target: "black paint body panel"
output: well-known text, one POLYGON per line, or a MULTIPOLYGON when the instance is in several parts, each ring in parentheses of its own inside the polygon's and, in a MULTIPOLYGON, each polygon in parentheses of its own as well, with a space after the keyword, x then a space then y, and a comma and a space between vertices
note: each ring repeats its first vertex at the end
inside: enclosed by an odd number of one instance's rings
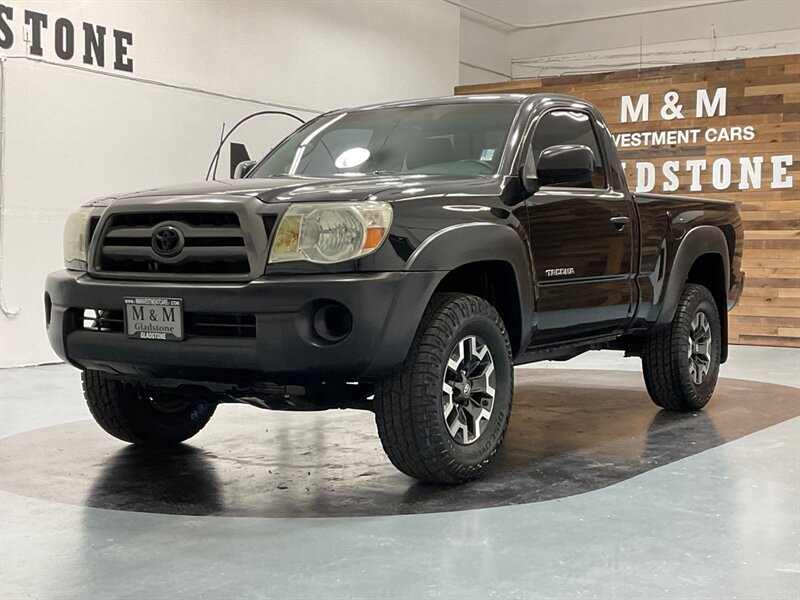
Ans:
MULTIPOLYGON (((616 338, 637 340, 656 324, 669 321, 696 259, 715 254, 724 268, 721 313, 734 305, 741 291, 742 225, 733 202, 630 193, 607 127, 594 106, 574 98, 553 95, 507 96, 500 99, 519 106, 495 176, 370 175, 356 178, 311 178, 295 176, 217 181, 140 192, 92 202, 100 233, 113 213, 230 206, 254 232, 264 218, 277 222, 291 202, 380 199, 393 205, 393 220, 387 241, 374 253, 358 260, 331 265, 296 262, 268 264, 269 231, 244 237, 255 271, 223 283, 207 277, 120 280, 93 269, 97 235, 89 247, 89 273, 61 272, 48 277, 47 287, 51 344, 62 357, 79 367, 188 379, 237 377, 304 380, 334 376, 353 379, 374 375, 401 362, 408 351, 424 308, 448 273, 481 262, 507 264, 515 280, 506 293, 516 293, 515 314, 506 319, 516 346, 517 364, 550 357, 550 349, 605 347, 616 338), (258 338, 247 342, 191 341, 179 349, 165 342, 139 342, 112 338, 113 334, 76 331, 68 311, 80 308, 114 308, 123 295, 136 294, 183 297, 186 305, 221 312, 237 309, 257 315, 258 338), (527 148, 542 116, 556 110, 572 110, 591 119, 602 156, 606 188, 539 187, 523 176, 527 148), (354 333, 328 348, 304 339, 297 329, 307 303, 329 299, 342 303, 353 313, 354 333)), ((432 99, 421 103, 480 102, 480 98, 432 99)))

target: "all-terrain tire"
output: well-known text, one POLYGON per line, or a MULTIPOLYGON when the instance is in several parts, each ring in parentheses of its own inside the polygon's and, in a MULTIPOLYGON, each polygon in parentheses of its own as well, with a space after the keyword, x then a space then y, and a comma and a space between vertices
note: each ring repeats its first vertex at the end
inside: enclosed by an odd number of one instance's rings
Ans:
POLYGON ((686 284, 671 324, 656 327, 649 335, 644 345, 642 356, 643 373, 647 391, 655 404, 667 410, 680 411, 693 411, 701 409, 707 404, 713 393, 719 372, 722 344, 722 331, 719 314, 714 298, 707 288, 696 284, 686 284), (708 354, 707 370, 698 383, 697 364, 692 367, 693 346, 692 339, 698 339, 695 334, 698 323, 706 322, 711 336, 707 347, 703 343, 703 355, 708 354))
MULTIPOLYGON (((407 475, 426 482, 453 483, 476 478, 485 468, 502 443, 508 426, 513 392, 513 362, 511 345, 502 320, 492 305, 477 296, 452 293, 440 293, 434 295, 424 314, 405 362, 377 383, 375 393, 375 408, 377 428, 385 451, 393 464, 407 475), (448 366, 460 343, 467 344, 461 348, 479 348, 492 364, 492 375, 485 375, 490 369, 484 365, 485 387, 491 388, 490 377, 493 383, 494 398, 489 416, 478 420, 480 433, 470 442, 464 443, 468 433, 466 428, 453 435, 445 414, 448 409, 454 409, 455 392, 447 393, 443 391, 446 376, 455 376, 456 370, 448 366)), ((474 387, 473 401, 488 403, 489 394, 474 387)), ((469 393, 462 386, 460 400, 469 403, 469 393)), ((479 367, 465 367, 463 373, 476 371, 479 367)))
POLYGON ((195 435, 208 423, 216 408, 216 404, 208 401, 187 396, 175 398, 174 393, 167 402, 144 391, 137 385, 119 380, 96 370, 84 370, 82 376, 84 396, 91 413, 97 423, 109 434, 125 442, 149 446, 166 446, 178 444, 195 435))

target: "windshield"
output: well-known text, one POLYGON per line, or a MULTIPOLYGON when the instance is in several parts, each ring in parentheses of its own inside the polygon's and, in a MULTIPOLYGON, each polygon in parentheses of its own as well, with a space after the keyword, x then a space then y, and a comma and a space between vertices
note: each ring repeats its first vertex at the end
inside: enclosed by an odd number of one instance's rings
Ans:
POLYGON ((496 173, 507 136, 518 107, 512 103, 481 103, 471 104, 448 104, 364 110, 326 115, 300 128, 271 153, 250 176, 255 178, 294 175, 314 177, 412 173, 436 175, 488 175, 496 173))

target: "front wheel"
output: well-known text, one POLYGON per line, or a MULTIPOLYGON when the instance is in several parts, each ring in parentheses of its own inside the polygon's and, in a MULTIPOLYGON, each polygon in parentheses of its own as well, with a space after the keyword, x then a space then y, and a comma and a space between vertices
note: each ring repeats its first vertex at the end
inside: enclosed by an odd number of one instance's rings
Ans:
POLYGON ((125 442, 150 446, 166 446, 180 443, 196 434, 208 423, 216 408, 216 404, 180 392, 164 393, 145 391, 140 386, 117 379, 95 370, 85 370, 82 375, 84 395, 91 413, 97 423, 109 434, 125 442))
POLYGON ((376 423, 383 446, 392 463, 401 471, 424 482, 451 483, 473 479, 481 473, 502 443, 509 421, 513 387, 513 366, 511 346, 503 322, 494 308, 482 298, 464 294, 442 293, 434 296, 424 315, 406 361, 376 385, 375 398, 376 423))
POLYGON ((701 409, 708 403, 715 388, 720 366, 722 343, 722 331, 719 313, 714 299, 708 289, 700 285, 686 284, 673 320, 670 324, 658 327, 647 337, 642 354, 643 373, 648 393, 655 404, 665 409, 679 411, 692 411, 701 409))

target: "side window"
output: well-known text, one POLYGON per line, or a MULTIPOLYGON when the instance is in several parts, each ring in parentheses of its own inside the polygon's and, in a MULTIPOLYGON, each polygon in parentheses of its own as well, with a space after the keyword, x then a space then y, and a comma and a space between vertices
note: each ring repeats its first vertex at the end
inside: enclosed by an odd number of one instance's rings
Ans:
POLYGON ((592 150, 595 160, 594 172, 590 184, 587 181, 587 187, 598 188, 602 189, 606 187, 606 177, 598 142, 589 116, 582 112, 562 110, 556 110, 545 114, 538 123, 534 132, 531 149, 533 161, 537 161, 543 150, 551 146, 562 145, 584 145, 592 150))

